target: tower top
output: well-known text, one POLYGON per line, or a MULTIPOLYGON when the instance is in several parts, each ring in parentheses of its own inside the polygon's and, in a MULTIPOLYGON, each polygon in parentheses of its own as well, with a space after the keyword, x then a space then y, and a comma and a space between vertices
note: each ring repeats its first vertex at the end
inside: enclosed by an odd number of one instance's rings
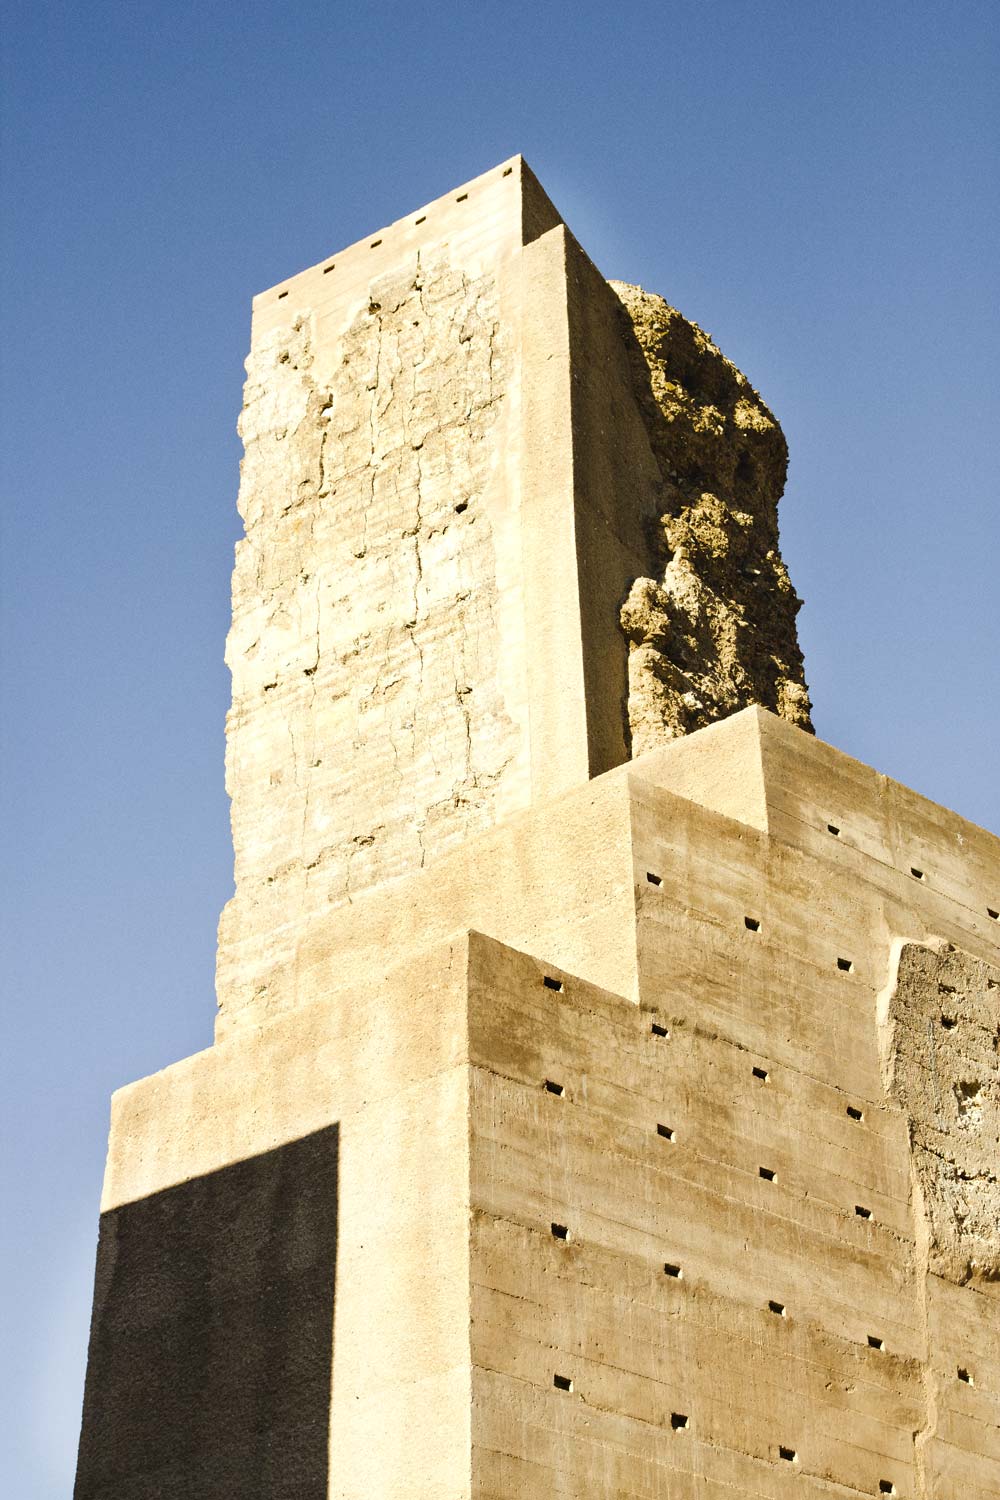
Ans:
POLYGON ((448 244, 453 260, 471 272, 523 247, 563 221, 523 156, 515 155, 479 176, 334 253, 314 265, 256 295, 253 300, 253 340, 269 329, 280 327, 288 320, 289 303, 307 306, 320 328, 363 297, 372 281, 395 269, 409 257, 426 257, 433 247, 448 244))
POLYGON ((226 1012, 261 1016, 296 1002, 299 955, 312 925, 368 888, 430 864, 461 841, 669 740, 756 702, 808 726, 808 704, 793 624, 797 603, 778 551, 776 508, 785 477, 786 445, 772 413, 710 339, 660 298, 604 279, 576 242, 520 156, 256 297, 241 432, 246 448, 239 501, 247 532, 237 549, 227 659, 234 677, 227 760, 238 886, 220 924, 219 999, 226 1012))

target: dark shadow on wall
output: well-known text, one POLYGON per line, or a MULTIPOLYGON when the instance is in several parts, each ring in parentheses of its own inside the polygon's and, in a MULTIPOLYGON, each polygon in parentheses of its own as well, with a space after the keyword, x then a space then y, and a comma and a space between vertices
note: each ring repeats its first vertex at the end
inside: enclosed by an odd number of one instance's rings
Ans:
POLYGON ((75 1500, 327 1500, 338 1201, 338 1125, 102 1215, 75 1500))

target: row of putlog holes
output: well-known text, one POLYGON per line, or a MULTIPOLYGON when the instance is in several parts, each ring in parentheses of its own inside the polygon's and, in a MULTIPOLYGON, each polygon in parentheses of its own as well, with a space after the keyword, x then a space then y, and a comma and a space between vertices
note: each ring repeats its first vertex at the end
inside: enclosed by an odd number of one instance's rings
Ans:
MULTIPOLYGON (((747 931, 757 935, 763 931, 762 920, 758 917, 748 914, 744 918, 744 926, 747 931)), ((854 972, 854 963, 851 958, 840 955, 836 959, 836 965, 839 972, 850 973, 854 972)), ((646 882, 655 887, 662 887, 662 877, 654 872, 646 871, 646 882)))
MULTIPOLYGON (((553 1220, 550 1224, 550 1237, 562 1243, 572 1242, 570 1226, 553 1220)), ((559 1098, 565 1097, 565 1086, 556 1080, 547 1077, 544 1081, 544 1092, 559 1098)), ((573 1378, 557 1373, 552 1376, 555 1389, 569 1393, 574 1391, 573 1378)), ((663 1273, 667 1278, 681 1280, 684 1276, 683 1267, 677 1262, 664 1262, 663 1273)), ((766 1308, 771 1314, 784 1318, 789 1314, 785 1303, 770 1298, 766 1308)), ((657 1136, 669 1142, 677 1141, 675 1128, 659 1122, 656 1127, 657 1136)), ((670 1417, 673 1430, 683 1430, 689 1427, 688 1414, 674 1412, 670 1417)), ((868 1334, 867 1346, 875 1352, 886 1352, 886 1343, 880 1335, 868 1334)), ((543 975, 543 986, 560 994, 564 989, 563 981, 553 976, 543 975)), ((670 1029, 658 1022, 652 1022, 650 1029, 653 1036, 659 1039, 670 1039, 670 1029)), ((770 1082, 770 1072, 758 1064, 751 1069, 753 1078, 762 1083, 770 1082)), ((778 1176, 776 1169, 760 1166, 757 1173, 763 1181, 777 1182, 778 1176)), ((970 1386, 975 1384, 970 1369, 959 1366, 956 1372, 957 1379, 970 1386)), ((845 1112, 854 1122, 863 1122, 864 1112, 856 1106, 848 1105, 845 1112)), ((782 1446, 778 1455, 784 1460, 798 1462, 796 1450, 782 1446)), ((863 1205, 855 1205, 855 1215, 866 1220, 872 1219, 872 1210, 863 1205)), ((880 1480, 879 1494, 897 1494, 892 1481, 880 1480)))
MULTIPOLYGON (((928 883, 928 875, 922 868, 913 865, 909 867, 909 875, 920 883, 928 883)), ((828 823, 825 828, 828 834, 838 839, 842 837, 842 827, 833 823, 828 823)), ((985 910, 988 917, 992 920, 1000 922, 1000 908, 996 908, 986 905, 985 910)))
MULTIPOLYGON (((758 1064, 751 1067, 751 1075, 757 1082, 765 1084, 771 1081, 770 1070, 758 1064)), ((845 1113, 854 1123, 863 1123, 864 1111, 858 1106, 848 1104, 845 1113)), ((650 1028, 651 1034, 658 1039, 669 1039, 669 1028, 660 1023, 653 1021, 650 1028)), ((777 1170, 759 1165, 758 1174, 761 1179, 768 1182, 778 1182, 777 1170)), ((665 1263, 664 1275, 679 1279, 684 1275, 681 1267, 674 1263, 665 1263)), ((882 1352, 886 1349, 884 1341, 880 1336, 869 1334, 867 1341, 870 1348, 882 1352)), ((974 1385, 974 1378, 968 1369, 960 1366, 956 1372, 957 1379, 966 1384, 974 1385)), ((865 1205, 855 1204, 855 1216, 868 1221, 872 1218, 872 1210, 865 1205)), ((772 1299, 768 1304, 768 1311, 781 1316, 787 1315, 785 1305, 772 1299)), ((673 1142, 676 1133, 661 1125, 657 1125, 657 1133, 673 1142)))
MULTIPOLYGON (((678 1432, 689 1431, 691 1424, 691 1419, 688 1413, 675 1411, 670 1415, 670 1426, 673 1431, 678 1432)), ((553 1387, 560 1392, 570 1394, 575 1392, 574 1382, 571 1376, 556 1372, 553 1376, 553 1387)), ((778 1457, 780 1461, 796 1464, 800 1462, 797 1450, 789 1445, 781 1444, 778 1448, 778 1457)), ((879 1479, 878 1495, 896 1495, 898 1492, 892 1479, 879 1479)))
MULTIPOLYGON (((332 261, 323 267, 322 274, 327 275, 335 270, 336 262, 332 261)), ((372 240, 369 244, 369 249, 375 249, 382 245, 383 241, 380 237, 372 240)), ((289 295, 290 288, 286 287, 277 294, 276 300, 282 300, 289 295)), ((455 202, 460 203, 467 201, 469 196, 468 192, 456 195, 455 202)), ((416 227, 426 222, 427 215, 423 214, 415 218, 414 223, 416 227)), ((513 167, 505 167, 501 175, 505 177, 512 175, 513 167)))
MULTIPOLYGON (((909 872, 912 878, 921 883, 927 883, 928 877, 924 869, 911 865, 909 872)), ((760 931, 761 924, 759 919, 748 916, 744 920, 747 929, 755 932, 760 931)), ((989 919, 1000 922, 1000 909, 986 905, 985 910, 989 919)), ((647 882, 656 887, 662 886, 662 877, 652 872, 647 872, 647 882)), ((850 972, 854 969, 851 961, 843 958, 838 958, 838 968, 846 972, 850 972)), ((840 827, 831 823, 827 825, 827 831, 831 836, 839 838, 843 835, 840 827)))

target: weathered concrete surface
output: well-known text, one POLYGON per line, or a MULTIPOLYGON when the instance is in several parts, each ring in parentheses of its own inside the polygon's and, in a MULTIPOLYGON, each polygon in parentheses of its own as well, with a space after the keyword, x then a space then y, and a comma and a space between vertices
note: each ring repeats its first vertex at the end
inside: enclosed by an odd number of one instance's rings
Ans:
POLYGON ((901 1495, 986 1500, 1000 1485, 998 1283, 932 1251, 924 1152, 928 1142, 964 1168, 995 1172, 995 1126, 980 1131, 972 1160, 960 1111, 930 1120, 920 1050, 929 1016, 959 1050, 935 1054, 941 1089, 980 1077, 989 1093, 999 926, 991 916, 1000 878, 997 840, 758 709, 599 777, 583 792, 479 837, 463 854, 470 904, 461 907, 458 866, 436 893, 431 869, 359 898, 299 1005, 263 1023, 252 1010, 212 1048, 116 1095, 104 1206, 109 1215, 338 1123, 340 1139, 328 1492, 341 1500, 572 1496, 878 1494, 883 1480, 901 1495), (438 937, 449 910, 466 927, 496 881, 498 925, 536 933, 533 954, 481 935, 438 937), (744 819, 694 800, 699 778, 707 800, 743 799, 744 819), (615 965, 626 985, 595 985, 590 977, 615 965), (542 915, 516 915, 517 882, 542 915), (583 975, 552 957, 558 946, 578 953, 583 975), (959 1021, 949 1030, 933 1010, 943 996, 959 1021))
POLYGON ((522 809, 540 805, 674 736, 757 702, 808 726, 808 705, 793 624, 797 603, 778 552, 776 509, 786 462, 781 430, 749 384, 700 332, 655 297, 606 282, 574 240, 520 157, 256 299, 241 431, 246 449, 239 500, 247 532, 237 549, 228 655, 234 686, 226 737, 237 889, 220 922, 218 990, 222 1010, 287 1007, 302 930, 372 887, 433 862, 522 809))
MULTIPOLYGON (((468 1347, 469 1172, 466 991, 467 943, 464 938, 417 957, 380 983, 344 993, 341 1004, 312 1006, 268 1027, 248 1027, 236 1043, 216 1046, 115 1094, 102 1215, 107 1221, 161 1200, 166 1230, 179 1234, 170 1217, 183 1214, 198 1183, 238 1163, 282 1154, 293 1142, 337 1127, 338 1177, 326 1188, 336 1201, 336 1243, 326 1263, 329 1308, 322 1327, 310 1330, 326 1350, 333 1401, 321 1415, 324 1494, 338 1497, 467 1494, 455 1477, 468 1474, 471 1416, 468 1347)), ((188 1288, 195 1323, 180 1327, 126 1316, 135 1289, 123 1266, 116 1295, 96 1304, 90 1368, 107 1372, 105 1383, 87 1391, 91 1411, 112 1405, 124 1377, 131 1381, 137 1402, 148 1399, 150 1376, 165 1336, 182 1340, 206 1465, 233 1427, 243 1396, 239 1382, 220 1386, 204 1353, 225 1310, 220 1279, 188 1288), (114 1352, 126 1370, 95 1360, 96 1351, 114 1352)), ((193 1493, 211 1500, 314 1496, 314 1476, 298 1490, 299 1471, 260 1472, 251 1443, 231 1454, 225 1483, 198 1490, 196 1451, 186 1472, 193 1493)), ((120 1472, 116 1447, 96 1448, 86 1431, 88 1463, 77 1485, 77 1500, 155 1496, 157 1477, 141 1468, 120 1472), (100 1488, 112 1476, 118 1488, 100 1488)), ((253 1253, 263 1268, 303 1257, 310 1245, 308 1221, 294 1200, 273 1214, 253 1253)), ((219 1263, 239 1253, 230 1236, 242 1227, 238 1213, 222 1211, 197 1230, 219 1263)), ((258 1361, 277 1357, 282 1341, 259 1324, 231 1354, 249 1379, 258 1361)), ((289 1400, 279 1381, 259 1408, 265 1438, 289 1400)), ((179 1404, 166 1392, 160 1406, 165 1424, 179 1404)))
POLYGON ((451 846, 530 799, 519 589, 517 457, 520 441, 520 322, 500 282, 520 279, 524 241, 558 219, 518 160, 399 224, 257 300, 241 430, 246 450, 239 497, 247 532, 237 549, 228 658, 233 677, 233 706, 227 725, 227 785, 231 795, 237 893, 222 919, 219 960, 219 991, 273 995, 272 967, 303 910, 316 912, 451 846))
POLYGON ((257 299, 243 429, 247 450, 229 653, 235 692, 227 746, 238 885, 220 928, 217 1044, 114 1096, 77 1500, 551 1500, 896 1495, 922 1500, 982 1500, 1000 1493, 997 1180, 1000 845, 991 836, 802 732, 809 715, 775 520, 785 449, 769 411, 705 337, 657 299, 604 282, 518 159, 257 299))
MULTIPOLYGON (((832 965, 843 949, 860 970, 853 930, 858 920, 883 935, 895 930, 923 941, 936 934, 987 957, 1000 928, 988 915, 983 891, 996 884, 994 838, 768 713, 753 707, 701 732, 670 743, 477 836, 474 859, 464 846, 442 855, 434 864, 357 894, 351 902, 301 914, 276 984, 266 999, 249 995, 219 1012, 217 1036, 322 998, 347 981, 367 983, 423 945, 446 938, 457 926, 474 928, 532 952, 633 1001, 641 999, 643 950, 648 941, 662 949, 661 967, 647 983, 675 992, 711 957, 713 962, 768 965, 793 961, 775 953, 770 934, 776 916, 801 928, 812 943, 823 930, 832 965), (723 915, 732 889, 764 923, 760 941, 750 948, 723 915), (842 883, 844 915, 829 931, 827 883, 831 861, 842 883), (734 852, 722 868, 706 821, 734 852), (654 897, 646 873, 658 874, 665 884, 654 897), (918 860, 927 877, 919 883, 908 872, 918 860)), ((879 1067, 873 1042, 869 1063, 879 1067)))
POLYGON ((944 943, 931 947, 905 943, 901 950, 885 1016, 884 1054, 888 1091, 899 1101, 908 1117, 917 1202, 926 1220, 926 1254, 930 1271, 962 1283, 1000 1282, 1000 992, 1000 969, 944 943))
POLYGON ((335 1124, 102 1213, 95 1287, 93 1324, 76 1495, 112 1500, 125 1496, 154 1495, 160 1500, 192 1500, 265 1494, 275 1500, 327 1500, 329 1415, 331 1398, 330 1330, 335 1324, 338 1198, 338 1128, 335 1124))
MULTIPOLYGON (((831 1495, 988 1496, 1000 1482, 997 1299, 966 1286, 946 1328, 947 1302, 959 1289, 929 1272, 920 1246, 921 1220, 909 1192, 908 1121, 898 1104, 843 1058, 829 1079, 746 1044, 744 1028, 764 999, 760 984, 738 982, 725 1027, 701 1023, 696 997, 657 1035, 664 1013, 621 1006, 613 997, 508 950, 493 949, 490 963, 471 970, 472 1162, 473 1494, 536 1500, 546 1495, 831 1495), (558 995, 543 985, 544 974, 564 980, 558 995)), ((866 1031, 876 1031, 871 993, 866 1031)))

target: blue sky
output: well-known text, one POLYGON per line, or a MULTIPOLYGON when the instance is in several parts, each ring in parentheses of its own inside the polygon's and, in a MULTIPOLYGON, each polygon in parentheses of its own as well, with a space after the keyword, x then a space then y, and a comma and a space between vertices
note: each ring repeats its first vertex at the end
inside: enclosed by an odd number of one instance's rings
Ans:
POLYGON ((521 150, 600 269, 660 292, 710 331, 776 410, 792 448, 782 547, 805 606, 799 624, 822 737, 987 827, 1000 826, 997 544, 997 5, 972 1, 814 4, 799 0, 577 4, 201 3, 7 3, 4 144, 3 655, 6 1041, 2 1053, 5 1454, 0 1459, 0 1491, 21 1500, 55 1500, 70 1493, 79 1415, 109 1092, 211 1041, 215 923, 232 885, 222 737, 229 683, 223 662, 240 446, 235 434, 253 294, 521 150))

